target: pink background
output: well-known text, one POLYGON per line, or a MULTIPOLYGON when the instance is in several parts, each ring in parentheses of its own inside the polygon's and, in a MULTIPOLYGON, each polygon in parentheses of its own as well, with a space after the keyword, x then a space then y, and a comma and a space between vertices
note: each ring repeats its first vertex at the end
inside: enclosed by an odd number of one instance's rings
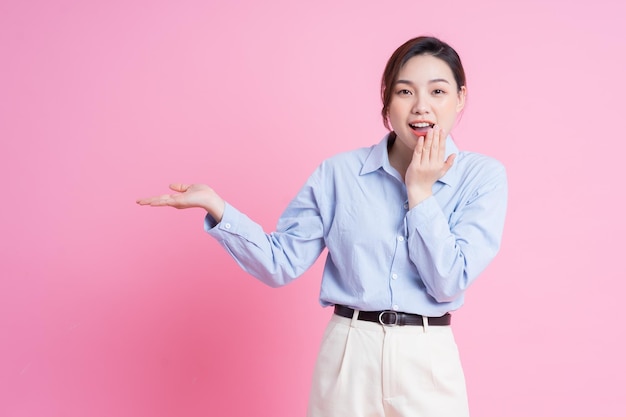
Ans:
POLYGON ((469 103, 455 134, 459 147, 492 155, 507 165, 510 184, 510 206, 501 254, 469 292, 465 307, 455 315, 455 328, 465 366, 474 416, 625 416, 626 365, 621 303, 626 283, 624 268, 624 133, 618 130, 624 121, 626 58, 625 3, 619 0, 583 2, 533 0, 515 1, 317 1, 308 6, 295 1, 34 1, 5 0, 0 3, 0 168, 3 180, 0 225, 0 417, 53 416, 302 416, 306 407, 309 383, 320 337, 330 313, 317 305, 321 261, 293 285, 273 291, 244 274, 215 241, 202 232, 202 212, 145 208, 134 205, 136 198, 164 192, 169 182, 205 182, 270 230, 283 209, 321 159, 338 152, 375 143, 385 134, 379 115, 379 81, 386 59, 401 42, 420 34, 436 34, 449 42, 462 54, 468 75, 469 103))

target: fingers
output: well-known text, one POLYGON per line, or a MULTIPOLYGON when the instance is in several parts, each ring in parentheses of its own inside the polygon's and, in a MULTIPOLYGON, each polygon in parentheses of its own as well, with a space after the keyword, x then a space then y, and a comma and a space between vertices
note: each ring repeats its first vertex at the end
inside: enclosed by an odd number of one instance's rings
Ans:
POLYGON ((170 205, 174 201, 171 195, 167 194, 163 195, 140 199, 135 202, 140 205, 161 206, 165 206, 170 205))
POLYGON ((188 190, 191 185, 178 183, 173 183, 175 184, 170 184, 169 187, 171 190, 179 192, 184 192, 188 190))
POLYGON ((436 125, 433 129, 433 137, 431 146, 430 157, 431 157, 430 161, 434 163, 441 163, 444 161, 446 150, 446 144, 447 134, 440 126, 436 125))
POLYGON ((422 157, 421 159, 422 163, 427 163, 430 161, 431 155, 431 151, 433 140, 433 133, 434 135, 433 129, 430 129, 427 133, 426 137, 424 139, 424 143, 423 150, 421 155, 422 157))
MULTIPOLYGON (((136 200, 136 203, 140 205, 161 206, 176 206, 177 204, 176 200, 179 194, 163 194, 163 195, 144 198, 136 200)), ((174 183, 169 185, 169 188, 174 191, 181 193, 183 193, 189 189, 191 185, 179 183, 174 183)))
POLYGON ((425 142, 425 138, 423 136, 419 136, 421 137, 418 137, 416 146, 414 150, 414 154, 413 158, 414 160, 416 159, 421 162, 423 158, 422 156, 424 151, 425 142))
POLYGON ((456 154, 452 154, 451 153, 444 163, 443 173, 442 176, 451 168, 453 164, 456 157, 456 154))
POLYGON ((429 161, 436 163, 439 159, 439 137, 441 129, 438 125, 435 125, 433 129, 431 129, 429 133, 431 133, 428 143, 424 146, 430 145, 429 152, 429 161))
POLYGON ((436 124, 433 128, 428 131, 425 137, 421 136, 418 139, 414 152, 415 153, 414 158, 417 157, 419 161, 423 164, 442 163, 445 156, 445 144, 446 136, 443 130, 436 124))
POLYGON ((410 200, 414 201, 421 201, 428 195, 432 195, 432 187, 435 182, 445 175, 452 166, 454 162, 456 155, 452 154, 446 158, 446 144, 447 134, 441 127, 436 125, 426 133, 426 135, 418 138, 411 163, 406 171, 405 181, 407 188, 412 190, 410 193, 410 200))

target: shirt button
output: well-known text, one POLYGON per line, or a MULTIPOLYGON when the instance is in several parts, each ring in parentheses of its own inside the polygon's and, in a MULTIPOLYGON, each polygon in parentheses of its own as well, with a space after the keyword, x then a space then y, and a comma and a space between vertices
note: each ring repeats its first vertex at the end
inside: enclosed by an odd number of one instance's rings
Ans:
POLYGON ((402 242, 404 241, 404 237, 402 236, 398 236, 397 239, 398 241, 402 242))
POLYGON ((223 226, 227 229, 230 229, 231 228, 231 224, 229 223, 227 223, 223 226))
POLYGON ((392 308, 394 311, 398 311, 399 310, 399 306, 394 304, 392 307, 392 308))
POLYGON ((396 280, 398 277, 399 276, 395 273, 393 273, 391 277, 392 277, 393 280, 396 280))
POLYGON ((408 209, 409 208, 409 204, 407 203, 406 203, 403 205, 404 209, 408 209))

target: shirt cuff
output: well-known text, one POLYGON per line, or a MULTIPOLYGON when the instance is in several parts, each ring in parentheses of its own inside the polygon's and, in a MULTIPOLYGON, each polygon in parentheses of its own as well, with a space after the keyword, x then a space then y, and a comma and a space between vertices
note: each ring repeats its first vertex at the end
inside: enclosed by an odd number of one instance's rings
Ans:
POLYGON ((204 223, 204 229, 210 236, 225 238, 226 235, 240 235, 245 238, 247 238, 249 234, 246 230, 250 226, 246 223, 249 222, 248 218, 232 206, 225 202, 224 212, 221 221, 217 222, 213 217, 208 214, 205 216, 204 223))
POLYGON ((204 229, 207 233, 211 231, 218 223, 211 215, 207 213, 204 219, 204 229))
POLYGON ((224 210, 221 221, 217 222, 208 212, 204 219, 204 231, 210 234, 213 234, 221 230, 229 231, 235 223, 235 218, 237 215, 237 210, 225 202, 224 210))
POLYGON ((407 213, 407 220, 409 224, 416 224, 418 225, 431 222, 441 213, 441 209, 435 197, 431 196, 426 199, 415 206, 407 213))

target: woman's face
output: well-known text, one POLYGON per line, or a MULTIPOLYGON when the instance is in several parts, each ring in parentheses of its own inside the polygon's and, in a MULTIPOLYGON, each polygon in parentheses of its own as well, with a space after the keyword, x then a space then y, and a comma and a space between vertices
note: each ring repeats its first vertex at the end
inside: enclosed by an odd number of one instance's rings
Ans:
POLYGON ((427 131, 437 123, 447 135, 454 125, 457 115, 464 107, 466 91, 464 85, 459 92, 453 73, 445 61, 431 55, 418 55, 408 60, 398 73, 397 79, 394 85, 388 113, 389 121, 401 144, 412 152, 416 144, 418 137, 426 135, 427 131))

